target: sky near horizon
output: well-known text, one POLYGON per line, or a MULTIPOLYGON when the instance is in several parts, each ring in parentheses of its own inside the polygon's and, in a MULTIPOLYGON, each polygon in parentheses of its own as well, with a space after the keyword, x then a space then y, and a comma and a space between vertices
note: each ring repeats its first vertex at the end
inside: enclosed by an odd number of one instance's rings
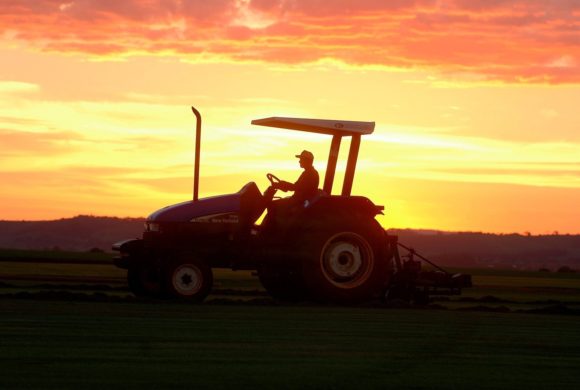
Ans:
MULTIPOLYGON (((580 0, 504 0, 328 1, 306 0, 87 0, 67 1, 35 0, 0 1, 0 220, 56 219, 81 214, 142 217, 165 205, 191 199, 195 121, 189 107, 194 104, 203 115, 200 197, 236 192, 247 182, 255 181, 263 192, 267 186, 267 171, 293 182, 301 172, 294 155, 306 148, 315 153, 315 166, 324 174, 330 141, 326 136, 252 126, 251 119, 276 116, 375 121, 375 133, 363 137, 353 191, 387 207, 380 221, 385 227, 512 233, 580 233, 580 0)), ((334 190, 339 192, 345 164, 340 164, 334 190)), ((349 143, 345 143, 340 156, 344 162, 349 143)))

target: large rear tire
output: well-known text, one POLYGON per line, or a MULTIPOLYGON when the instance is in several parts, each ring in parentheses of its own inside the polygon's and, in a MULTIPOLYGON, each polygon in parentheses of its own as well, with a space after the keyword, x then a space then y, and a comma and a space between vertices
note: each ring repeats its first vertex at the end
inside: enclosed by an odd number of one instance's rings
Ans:
POLYGON ((380 296, 388 280, 389 274, 389 263, 385 255, 386 244, 384 240, 384 231, 376 221, 370 221, 366 223, 344 221, 346 222, 321 232, 306 240, 308 243, 305 247, 303 264, 304 281, 316 300, 341 304, 351 304, 369 300, 380 296))
POLYGON ((165 289, 168 297, 184 301, 192 302, 196 303, 201 302, 209 295, 213 284, 213 275, 210 267, 203 261, 192 256, 181 256, 179 259, 171 263, 167 268, 165 274, 165 289))

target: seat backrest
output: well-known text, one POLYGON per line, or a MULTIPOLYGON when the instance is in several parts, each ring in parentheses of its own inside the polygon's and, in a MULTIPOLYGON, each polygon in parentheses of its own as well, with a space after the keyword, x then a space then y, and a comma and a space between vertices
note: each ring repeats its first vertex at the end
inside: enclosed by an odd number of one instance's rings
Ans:
POLYGON ((243 187, 238 193, 240 194, 240 223, 244 226, 249 226, 253 225, 265 209, 266 203, 263 196, 257 186, 254 182, 250 182, 243 187))

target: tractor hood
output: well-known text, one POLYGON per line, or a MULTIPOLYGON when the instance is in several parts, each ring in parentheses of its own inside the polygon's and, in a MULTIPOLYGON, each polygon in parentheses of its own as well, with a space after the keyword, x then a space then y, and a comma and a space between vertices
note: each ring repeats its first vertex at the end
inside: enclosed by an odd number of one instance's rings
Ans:
POLYGON ((200 222, 197 218, 206 219, 201 217, 212 217, 227 214, 238 213, 245 218, 247 217, 252 218, 252 223, 260 215, 263 209, 263 203, 262 196, 257 186, 254 182, 248 182, 240 191, 236 193, 204 198, 194 201, 188 201, 165 207, 151 214, 148 218, 148 222, 200 222))
POLYGON ((239 193, 223 195, 200 199, 197 201, 188 201, 165 207, 152 213, 148 218, 148 222, 190 222, 196 218, 201 217, 227 213, 234 213, 240 211, 240 201, 241 197, 239 193))

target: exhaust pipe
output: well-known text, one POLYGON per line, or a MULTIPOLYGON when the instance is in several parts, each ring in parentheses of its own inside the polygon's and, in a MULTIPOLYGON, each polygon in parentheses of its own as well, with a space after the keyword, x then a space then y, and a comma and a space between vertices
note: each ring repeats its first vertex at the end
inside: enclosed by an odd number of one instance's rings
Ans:
POLYGON ((200 155, 201 128, 201 114, 196 108, 192 106, 191 108, 195 116, 197 121, 196 126, 195 154, 194 172, 193 195, 193 200, 194 202, 198 200, 199 192, 199 177, 200 155))

